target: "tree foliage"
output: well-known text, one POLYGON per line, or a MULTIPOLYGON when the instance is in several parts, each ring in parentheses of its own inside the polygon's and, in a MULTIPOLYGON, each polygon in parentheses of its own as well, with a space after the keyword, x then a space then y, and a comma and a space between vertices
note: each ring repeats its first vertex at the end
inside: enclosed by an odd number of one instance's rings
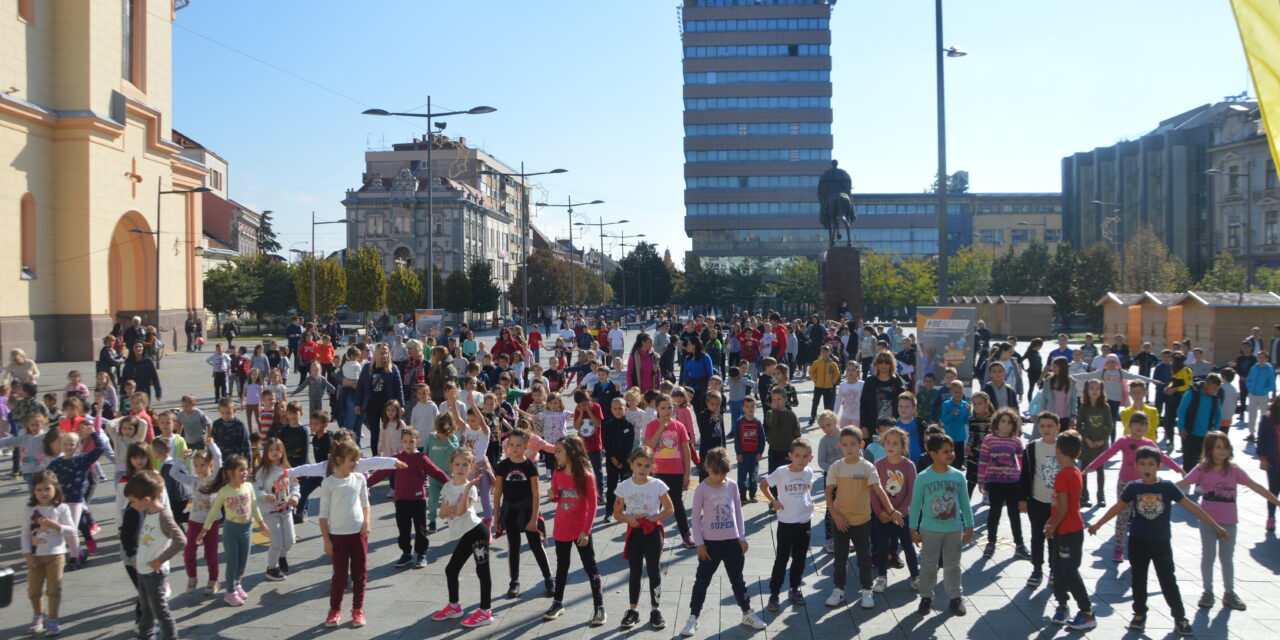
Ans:
POLYGON ((1078 257, 1075 274, 1073 304, 1074 312, 1088 314, 1094 326, 1101 326, 1103 309, 1095 304, 1107 293, 1113 290, 1118 276, 1118 262, 1114 250, 1105 243, 1097 243, 1077 253, 1078 257))
POLYGON ((232 260, 247 277, 257 284, 257 294, 249 303, 245 310, 254 312, 259 316, 284 314, 297 307, 297 299, 294 286, 294 276, 291 266, 265 254, 237 257, 232 260))
POLYGON ((273 227, 271 216, 269 211, 265 211, 261 213, 260 225, 258 232, 258 247, 260 254, 268 255, 277 253, 281 250, 282 246, 279 242, 273 227))
POLYGON ((215 321, 219 315, 247 309, 250 302, 258 297, 259 284, 233 263, 227 263, 207 272, 203 283, 204 307, 215 314, 215 321))
POLYGON ((418 275, 404 265, 398 265, 397 269, 390 274, 387 279, 387 290, 386 305, 388 310, 393 314, 404 314, 411 313, 416 309, 423 299, 423 287, 418 275))
MULTIPOLYGON (((530 254, 528 260, 528 304, 532 308, 564 305, 568 300, 568 290, 569 264, 556 258, 549 249, 537 249, 530 254)), ((508 288, 508 299, 523 304, 524 292, 525 265, 521 265, 517 268, 515 277, 508 288)))
POLYGON ((1060 243, 1050 261, 1048 276, 1046 280, 1045 294, 1054 299, 1056 313, 1065 317, 1069 317, 1077 310, 1075 294, 1079 261, 1078 251, 1071 245, 1066 243, 1060 243))
POLYGON ((996 295, 1046 295, 1050 258, 1047 245, 1034 239, 1020 254, 1010 252, 996 258, 993 263, 991 275, 992 281, 991 292, 996 295))
POLYGON ((479 259, 472 262, 468 267, 467 274, 471 289, 471 299, 470 310, 479 313, 487 313, 498 310, 501 293, 501 290, 494 281, 492 270, 492 264, 487 260, 479 259))
POLYGON ((353 252, 348 252, 346 263, 346 277, 348 288, 347 305, 353 311, 366 313, 379 311, 386 306, 387 290, 387 280, 379 251, 371 245, 363 245, 353 252))
POLYGON ((1150 225, 1143 225, 1128 241, 1123 249, 1124 263, 1121 282, 1119 288, 1126 292, 1175 292, 1186 291, 1190 286, 1190 275, 1185 265, 1180 258, 1172 253, 1150 225))
POLYGON ((954 256, 950 257, 948 264, 949 294, 956 296, 968 296, 987 295, 992 291, 992 263, 994 259, 994 252, 982 245, 970 244, 959 249, 954 256))
POLYGON ((471 283, 464 270, 455 270, 445 279, 443 291, 436 290, 436 303, 451 313, 462 313, 470 309, 472 305, 471 295, 472 291, 471 283))
POLYGON ((347 293, 346 272, 336 258, 322 259, 313 255, 307 255, 300 261, 295 269, 294 288, 299 308, 308 313, 312 310, 311 297, 311 282, 313 263, 316 279, 316 298, 315 310, 318 315, 325 315, 335 313, 339 305, 346 301, 347 293))
MULTIPOLYGON (((948 178, 948 194, 960 194, 968 192, 969 186, 969 171, 961 170, 951 174, 948 178)), ((936 172, 935 177, 927 192, 932 193, 937 193, 939 184, 938 175, 936 172)))
POLYGON ((933 257, 912 256, 901 261, 898 265, 899 276, 897 286, 894 292, 894 306, 899 307, 907 306, 911 307, 931 304, 938 292, 937 283, 937 266, 936 261, 933 257))
POLYGON ((1233 254, 1229 250, 1224 250, 1214 257, 1213 266, 1195 286, 1196 290, 1219 292, 1242 292, 1247 290, 1247 274, 1245 266, 1237 262, 1233 254))
POLYGON ((782 301, 806 309, 821 302, 822 296, 820 269, 817 261, 807 258, 801 258, 784 265, 777 280, 769 283, 767 287, 768 292, 782 301))
POLYGON ((625 295, 619 299, 624 306, 663 305, 671 300, 675 278, 662 258, 657 254, 655 245, 641 241, 636 244, 635 248, 620 261, 620 269, 615 271, 610 281, 613 290, 625 295))
POLYGON ((1280 268, 1260 266, 1255 268, 1254 286, 1252 290, 1263 292, 1275 292, 1280 293, 1280 268))
POLYGON ((863 303, 869 309, 869 315, 880 315, 871 310, 875 308, 885 314, 896 305, 894 289, 896 285, 897 267, 891 254, 864 249, 861 256, 861 272, 863 303))

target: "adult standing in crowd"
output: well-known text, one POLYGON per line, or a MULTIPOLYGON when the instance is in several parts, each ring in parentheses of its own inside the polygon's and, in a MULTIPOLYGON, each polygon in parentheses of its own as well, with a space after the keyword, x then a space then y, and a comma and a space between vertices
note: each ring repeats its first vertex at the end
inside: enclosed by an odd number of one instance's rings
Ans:
POLYGON ((653 346, 653 340, 647 333, 640 333, 635 340, 627 363, 627 387, 638 387, 642 393, 658 388, 662 381, 662 372, 660 360, 653 346))
POLYGON ((457 378, 458 374, 449 357, 448 350, 442 346, 437 346, 432 348, 430 355, 431 362, 426 381, 430 389, 432 401, 439 404, 445 401, 445 384, 457 378))
POLYGON ((147 330, 142 324, 142 320, 140 316, 132 316, 131 323, 123 332, 123 338, 126 348, 131 352, 135 343, 141 343, 146 341, 147 337, 147 330))
MULTIPOLYGON (((389 400, 395 400, 403 406, 403 386, 399 370, 392 364, 389 347, 383 343, 377 345, 374 350, 372 360, 362 368, 357 386, 355 413, 362 417, 370 432, 370 451, 379 451, 378 447, 381 423, 383 419, 384 408, 389 400)), ((356 439, 360 441, 359 425, 357 422, 356 439)))
POLYGON ((9 361, 4 368, 0 380, 7 385, 29 382, 34 384, 38 382, 40 372, 34 360, 30 359, 22 349, 16 347, 10 351, 9 361))
POLYGON ((154 403, 162 400, 162 392, 155 361, 145 353, 145 344, 141 342, 134 342, 130 348, 129 355, 124 364, 121 376, 121 381, 134 380, 137 392, 145 393, 154 403))
POLYGON ((680 385, 692 388, 694 392, 693 403, 695 410, 701 410, 705 404, 705 395, 708 382, 715 373, 714 367, 711 357, 704 352, 703 344, 701 338, 696 335, 689 335, 683 339, 684 351, 680 379, 680 385))
POLYGON ((184 324, 184 329, 187 341, 186 348, 187 353, 195 351, 195 314, 194 310, 188 310, 188 316, 184 324))
POLYGON ((293 316, 290 323, 286 328, 286 335, 288 348, 290 354, 297 354, 304 332, 304 328, 302 324, 302 318, 299 316, 293 316))
POLYGON ((228 351, 230 351, 233 345, 233 341, 238 335, 238 329, 233 319, 230 316, 222 326, 222 333, 227 342, 228 351))

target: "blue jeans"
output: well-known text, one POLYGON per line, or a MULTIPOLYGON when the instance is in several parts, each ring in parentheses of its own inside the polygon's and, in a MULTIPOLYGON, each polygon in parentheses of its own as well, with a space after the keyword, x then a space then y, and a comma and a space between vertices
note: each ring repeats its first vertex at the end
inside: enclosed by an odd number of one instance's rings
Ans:
POLYGON ((743 461, 738 464, 738 485, 740 492, 747 493, 754 499, 757 491, 758 481, 758 470, 759 462, 756 458, 756 454, 748 453, 743 455, 743 461))
POLYGON ((355 433, 357 442, 359 442, 359 432, 356 428, 358 417, 355 413, 355 393, 354 389, 345 386, 340 389, 339 396, 339 405, 342 411, 341 427, 355 433))

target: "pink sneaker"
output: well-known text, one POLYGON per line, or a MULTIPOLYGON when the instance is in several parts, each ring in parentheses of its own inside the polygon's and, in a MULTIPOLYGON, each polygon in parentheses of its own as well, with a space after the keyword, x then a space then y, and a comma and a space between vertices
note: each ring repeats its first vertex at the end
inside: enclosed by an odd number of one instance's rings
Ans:
POLYGON ((459 604, 449 603, 442 609, 431 616, 431 619, 437 621, 441 621, 449 619, 454 619, 462 617, 463 612, 459 604))
POLYGON ((490 610, 476 609, 471 615, 461 622, 462 626, 471 628, 489 625, 492 621, 492 616, 490 610))
POLYGON ((247 600, 247 592, 245 591, 240 583, 237 583, 235 587, 235 592, 239 598, 242 602, 247 600))
POLYGON ((366 623, 366 619, 362 609, 352 609, 352 626, 356 628, 364 627, 366 623))
POLYGON ((340 610, 330 610, 323 625, 328 628, 333 628, 339 625, 340 619, 340 610))
POLYGON ((228 606, 237 607, 244 605, 244 599, 239 596, 237 592, 229 592, 224 597, 224 601, 228 606))

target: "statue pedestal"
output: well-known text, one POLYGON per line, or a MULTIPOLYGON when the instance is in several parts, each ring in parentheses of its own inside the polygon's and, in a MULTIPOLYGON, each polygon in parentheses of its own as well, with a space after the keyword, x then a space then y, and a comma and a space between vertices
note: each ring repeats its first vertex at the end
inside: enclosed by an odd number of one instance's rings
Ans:
POLYGON ((825 254, 822 266, 822 282, 823 293, 822 308, 825 319, 839 318, 839 310, 842 303, 847 305, 855 320, 863 318, 863 303, 861 287, 861 277, 860 250, 853 247, 831 247, 825 254))

